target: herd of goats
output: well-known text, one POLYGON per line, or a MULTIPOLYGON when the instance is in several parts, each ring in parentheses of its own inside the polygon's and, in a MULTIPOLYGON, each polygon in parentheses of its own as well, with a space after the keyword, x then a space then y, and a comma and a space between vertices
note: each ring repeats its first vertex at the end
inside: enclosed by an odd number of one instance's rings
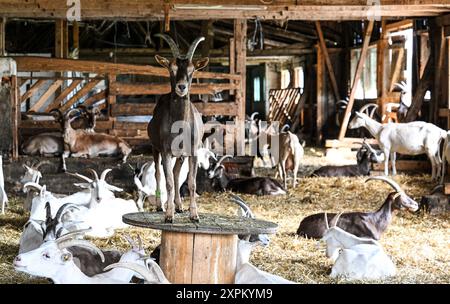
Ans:
MULTIPOLYGON (((175 212, 183 212, 182 197, 190 197, 189 214, 192 221, 201 221, 197 212, 196 197, 205 192, 225 191, 257 195, 285 195, 287 191, 288 171, 293 171, 293 187, 296 187, 298 170, 304 154, 303 147, 297 135, 287 130, 264 135, 279 136, 279 159, 277 172, 284 184, 271 177, 241 177, 227 171, 224 160, 233 156, 225 155, 218 159, 207 140, 203 142, 202 117, 190 101, 189 93, 193 72, 208 65, 208 57, 193 61, 194 50, 204 38, 200 37, 194 41, 186 55, 182 55, 174 41, 168 35, 160 35, 170 45, 174 58, 170 60, 156 55, 157 62, 169 70, 172 92, 161 97, 156 106, 148 130, 154 160, 145 164, 135 173, 134 180, 138 194, 138 200, 126 200, 115 196, 123 190, 106 181, 107 174, 113 169, 106 169, 100 175, 91 168, 92 177, 76 173, 65 172, 81 180, 73 185, 81 190, 68 196, 52 193, 39 183, 43 174, 38 170, 42 163, 25 167, 25 173, 17 185, 26 193, 24 208, 30 215, 20 238, 19 253, 13 262, 15 269, 30 275, 49 278, 55 283, 169 283, 159 265, 159 246, 150 256, 145 253, 141 242, 126 237, 131 247, 129 251, 102 250, 82 237, 105 238, 113 236, 116 230, 130 227, 121 221, 124 214, 144 211, 146 201, 156 205, 157 211, 163 211, 166 223, 176 221, 175 212), (171 152, 171 144, 176 134, 170 133, 171 125, 179 120, 190 124, 193 141, 175 156, 171 152)), ((418 211, 418 203, 408 196, 396 182, 385 176, 371 176, 366 181, 376 180, 385 182, 393 188, 378 211, 370 212, 318 213, 306 217, 300 222, 297 235, 320 240, 326 244, 326 256, 334 261, 330 277, 352 279, 383 279, 395 275, 396 267, 378 241, 391 221, 394 210, 418 211)), ((392 161, 392 174, 396 173, 395 165, 396 153, 411 155, 427 154, 432 163, 432 178, 443 180, 445 169, 445 157, 450 157, 447 132, 429 123, 422 122, 381 124, 362 113, 356 112, 349 128, 365 127, 378 141, 381 151, 377 151, 364 141, 357 153, 357 165, 325 166, 315 171, 312 176, 370 176, 371 162, 385 162, 385 175, 388 175, 388 160, 392 161), (440 157, 440 143, 444 140, 444 161, 440 157)), ((71 110, 64 115, 54 111, 55 118, 61 123, 62 133, 49 133, 38 135, 24 143, 23 153, 33 155, 62 155, 64 171, 66 157, 96 157, 100 155, 122 155, 125 163, 132 150, 124 140, 114 136, 94 132, 96 112, 81 108, 71 110)), ((250 263, 251 250, 257 245, 268 245, 268 235, 239 235, 235 283, 294 283, 285 279, 261 270, 250 263)), ((241 216, 253 218, 254 214, 241 198, 231 193, 231 199, 239 208, 241 216)), ((3 214, 7 200, 0 157, 0 196, 3 214)), ((258 125, 253 114, 249 122, 258 125)))

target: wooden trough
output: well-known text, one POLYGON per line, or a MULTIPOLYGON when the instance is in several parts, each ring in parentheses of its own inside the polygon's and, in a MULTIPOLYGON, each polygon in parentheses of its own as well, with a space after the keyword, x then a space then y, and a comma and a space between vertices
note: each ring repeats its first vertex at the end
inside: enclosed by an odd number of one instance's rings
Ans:
POLYGON ((212 214, 200 214, 200 223, 192 223, 188 213, 175 214, 174 224, 164 223, 164 212, 154 213, 140 212, 123 215, 123 221, 128 224, 140 227, 162 230, 161 239, 161 245, 160 266, 169 281, 176 284, 233 284, 235 280, 238 234, 272 234, 276 232, 277 225, 268 221, 212 214))

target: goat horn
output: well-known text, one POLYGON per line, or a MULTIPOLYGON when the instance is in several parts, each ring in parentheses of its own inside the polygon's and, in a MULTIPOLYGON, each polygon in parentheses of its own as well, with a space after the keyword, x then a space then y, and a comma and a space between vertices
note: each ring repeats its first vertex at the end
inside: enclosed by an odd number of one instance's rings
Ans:
POLYGON ((79 207, 76 205, 72 203, 65 203, 67 204, 63 204, 58 210, 55 216, 56 221, 59 222, 60 222, 63 215, 67 210, 71 209, 75 209, 79 210, 79 207))
POLYGON ((71 109, 71 110, 67 112, 64 116, 66 117, 64 118, 68 118, 72 113, 73 112, 80 112, 80 110, 78 109, 71 109))
POLYGON ((131 237, 129 234, 124 234, 123 237, 131 246, 133 249, 136 248, 137 248, 137 244, 136 243, 131 237))
POLYGON ((113 170, 111 169, 105 169, 102 173, 100 178, 101 180, 105 180, 107 174, 113 170))
POLYGON ((194 41, 190 46, 188 51, 186 57, 190 62, 192 59, 194 54, 197 47, 199 43, 205 40, 205 37, 199 37, 194 40, 194 41))
POLYGON ((85 181, 89 182, 87 183, 92 183, 93 180, 85 176, 78 173, 74 173, 66 172, 66 174, 76 177, 77 177, 84 180, 85 181))
POLYGON ((255 112, 251 114, 250 119, 250 120, 254 120, 256 118, 254 117, 260 114, 257 112, 255 112))
POLYGON ((50 221, 52 219, 51 214, 51 207, 49 202, 48 201, 45 203, 46 217, 46 221, 50 221))
POLYGON ((383 181, 387 183, 394 189, 398 192, 404 192, 400 186, 394 181, 386 177, 382 176, 373 176, 375 177, 370 177, 364 182, 367 182, 371 180, 379 180, 383 181))
POLYGON ((244 212, 243 212, 246 217, 250 218, 254 218, 254 215, 248 205, 238 196, 231 193, 230 195, 232 196, 231 201, 237 203, 244 212))
POLYGON ((403 91, 406 91, 406 83, 402 82, 400 83, 396 83, 393 85, 399 88, 403 91))
POLYGON ((287 124, 285 124, 282 128, 280 132, 280 133, 285 131, 285 129, 289 130, 290 128, 291 127, 287 124))
POLYGON ((219 160, 216 165, 217 168, 219 164, 220 165, 226 158, 231 158, 234 156, 230 155, 226 155, 222 156, 219 160))
POLYGON ((41 161, 37 163, 38 164, 32 166, 33 169, 37 170, 43 165, 49 164, 47 165, 53 164, 50 161, 46 160, 45 161, 41 161))
POLYGON ((85 240, 68 240, 60 242, 57 243, 58 247, 60 250, 71 247, 77 246, 93 250, 95 252, 100 256, 102 263, 106 262, 105 261, 105 258, 103 252, 97 247, 93 244, 85 240))
POLYGON ((104 272, 110 270, 114 268, 125 268, 133 271, 137 273, 143 277, 145 281, 150 282, 154 282, 154 278, 150 275, 149 271, 150 270, 145 267, 141 265, 135 263, 127 262, 117 262, 119 263, 115 263, 111 264, 104 268, 104 272))
POLYGON ((43 187, 37 183, 31 182, 26 183, 23 187, 25 189, 29 187, 32 187, 40 191, 44 188, 43 187))
POLYGON ((58 243, 58 242, 62 242, 67 240, 72 239, 77 236, 81 234, 82 235, 83 235, 87 232, 93 229, 91 228, 85 228, 87 229, 82 229, 69 232, 63 235, 55 241, 58 243))
POLYGON ((325 211, 324 216, 326 228, 327 230, 330 229, 328 222, 327 214, 325 211))
POLYGON ((90 168, 90 169, 87 170, 92 173, 96 181, 100 180, 99 179, 98 175, 96 171, 90 168))
POLYGON ((336 227, 338 222, 340 218, 343 213, 344 212, 342 212, 338 213, 335 217, 334 216, 330 223, 332 227, 336 227))
POLYGON ((171 49, 173 57, 175 58, 179 58, 180 56, 180 51, 177 45, 174 40, 170 36, 166 34, 159 33, 155 35, 155 37, 159 37, 165 40, 168 44, 171 49))

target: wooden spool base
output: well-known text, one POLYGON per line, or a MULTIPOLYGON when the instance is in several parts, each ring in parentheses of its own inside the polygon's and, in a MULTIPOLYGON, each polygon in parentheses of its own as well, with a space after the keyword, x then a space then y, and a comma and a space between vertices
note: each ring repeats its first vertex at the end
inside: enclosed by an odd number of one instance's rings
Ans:
POLYGON ((190 221, 188 212, 180 214, 175 214, 174 223, 164 223, 164 213, 160 212, 156 213, 139 212, 123 215, 123 221, 131 225, 162 230, 161 241, 160 266, 168 280, 172 283, 183 284, 232 284, 235 280, 238 234, 245 234, 276 233, 277 224, 260 220, 211 214, 199 214, 201 223, 194 223, 190 221))

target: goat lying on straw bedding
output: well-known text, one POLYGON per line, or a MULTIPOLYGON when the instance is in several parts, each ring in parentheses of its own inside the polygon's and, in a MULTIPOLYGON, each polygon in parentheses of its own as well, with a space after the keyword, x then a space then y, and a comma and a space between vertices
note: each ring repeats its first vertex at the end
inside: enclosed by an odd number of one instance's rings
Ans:
MULTIPOLYGON (((331 258, 334 263, 330 276, 333 278, 341 277, 350 280, 361 280, 365 279, 374 280, 383 279, 396 274, 396 268, 391 259, 387 256, 382 247, 378 242, 372 239, 364 238, 360 238, 336 226, 339 220, 340 213, 336 218, 331 220, 334 224, 333 228, 328 227, 321 241, 326 242, 326 254, 328 258, 331 258)), ((327 217, 325 212, 325 222, 328 223, 327 217)))

